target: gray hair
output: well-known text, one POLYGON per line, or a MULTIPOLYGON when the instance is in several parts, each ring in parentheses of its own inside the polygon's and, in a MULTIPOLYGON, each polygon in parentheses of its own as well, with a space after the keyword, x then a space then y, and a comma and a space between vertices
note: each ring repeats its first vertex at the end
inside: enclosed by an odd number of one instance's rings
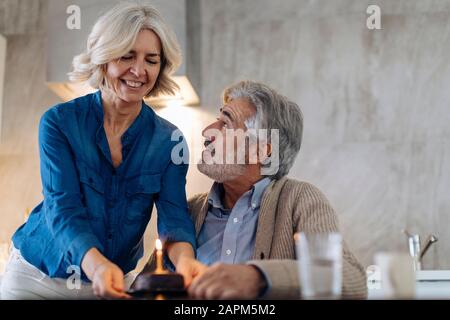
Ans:
MULTIPOLYGON (((270 133, 272 129, 279 129, 279 167, 277 172, 270 177, 278 179, 288 174, 301 147, 303 127, 303 115, 299 106, 285 97, 281 95, 271 88, 261 83, 250 81, 242 81, 225 89, 223 93, 223 102, 227 103, 232 100, 240 98, 248 99, 256 108, 256 115, 245 122, 247 128, 262 129, 267 129, 269 133, 267 142, 271 143, 270 138, 270 133)), ((266 167, 271 164, 262 164, 262 167, 266 167)))
POLYGON ((68 74, 71 81, 77 81, 86 82, 94 88, 105 89, 108 85, 105 80, 105 67, 107 63, 128 53, 134 44, 139 32, 143 29, 151 29, 159 38, 162 46, 161 59, 161 69, 155 85, 146 97, 155 96, 162 94, 174 94, 179 88, 175 81, 171 79, 171 75, 177 70, 181 63, 181 51, 175 34, 167 25, 157 10, 153 6, 122 2, 101 16, 95 24, 88 38, 86 51, 74 57, 73 62, 73 71, 68 74))

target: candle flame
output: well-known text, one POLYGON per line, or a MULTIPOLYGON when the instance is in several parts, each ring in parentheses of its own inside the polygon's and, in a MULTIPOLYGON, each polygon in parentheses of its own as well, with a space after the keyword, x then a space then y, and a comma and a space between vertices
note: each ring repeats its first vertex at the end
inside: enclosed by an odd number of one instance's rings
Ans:
POLYGON ((156 239, 155 246, 157 250, 162 250, 162 241, 161 243, 160 239, 156 239))

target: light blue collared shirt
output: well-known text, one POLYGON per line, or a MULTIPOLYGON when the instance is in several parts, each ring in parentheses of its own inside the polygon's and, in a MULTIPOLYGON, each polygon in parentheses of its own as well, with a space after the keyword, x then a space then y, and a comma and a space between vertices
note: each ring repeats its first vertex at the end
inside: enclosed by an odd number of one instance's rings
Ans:
POLYGON ((221 199, 223 194, 223 185, 219 183, 214 183, 211 189, 208 199, 209 206, 208 212, 197 240, 198 241, 197 256, 198 260, 205 264, 210 265, 216 262, 220 262, 232 264, 243 263, 251 259, 254 249, 258 219, 262 197, 264 192, 271 181, 269 177, 260 180, 248 191, 240 197, 232 209, 224 209, 221 199))

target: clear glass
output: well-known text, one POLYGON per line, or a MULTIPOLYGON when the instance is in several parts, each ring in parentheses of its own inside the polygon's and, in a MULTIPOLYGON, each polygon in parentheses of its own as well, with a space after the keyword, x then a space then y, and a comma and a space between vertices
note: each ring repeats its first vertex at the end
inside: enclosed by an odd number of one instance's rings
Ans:
POLYGON ((296 240, 296 247, 298 259, 299 275, 301 287, 301 294, 304 299, 338 299, 341 297, 342 279, 342 236, 338 233, 298 233, 295 238, 296 240))
POLYGON ((376 265, 379 267, 382 293, 384 299, 413 299, 415 296, 416 286, 415 259, 405 252, 377 252, 374 257, 376 265))

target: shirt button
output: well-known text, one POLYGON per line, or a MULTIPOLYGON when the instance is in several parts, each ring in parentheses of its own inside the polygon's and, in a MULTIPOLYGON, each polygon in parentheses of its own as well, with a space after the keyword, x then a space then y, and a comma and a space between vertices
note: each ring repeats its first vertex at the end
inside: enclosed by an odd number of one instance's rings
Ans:
POLYGON ((230 255, 231 254, 231 250, 229 249, 226 250, 226 255, 230 255))
POLYGON ((113 238, 113 234, 111 233, 108 234, 108 239, 112 239, 113 238))
POLYGON ((233 221, 235 223, 237 223, 239 221, 238 218, 234 218, 233 221))
POLYGON ((252 203, 252 205, 251 205, 254 210, 256 207, 256 203, 252 203))

